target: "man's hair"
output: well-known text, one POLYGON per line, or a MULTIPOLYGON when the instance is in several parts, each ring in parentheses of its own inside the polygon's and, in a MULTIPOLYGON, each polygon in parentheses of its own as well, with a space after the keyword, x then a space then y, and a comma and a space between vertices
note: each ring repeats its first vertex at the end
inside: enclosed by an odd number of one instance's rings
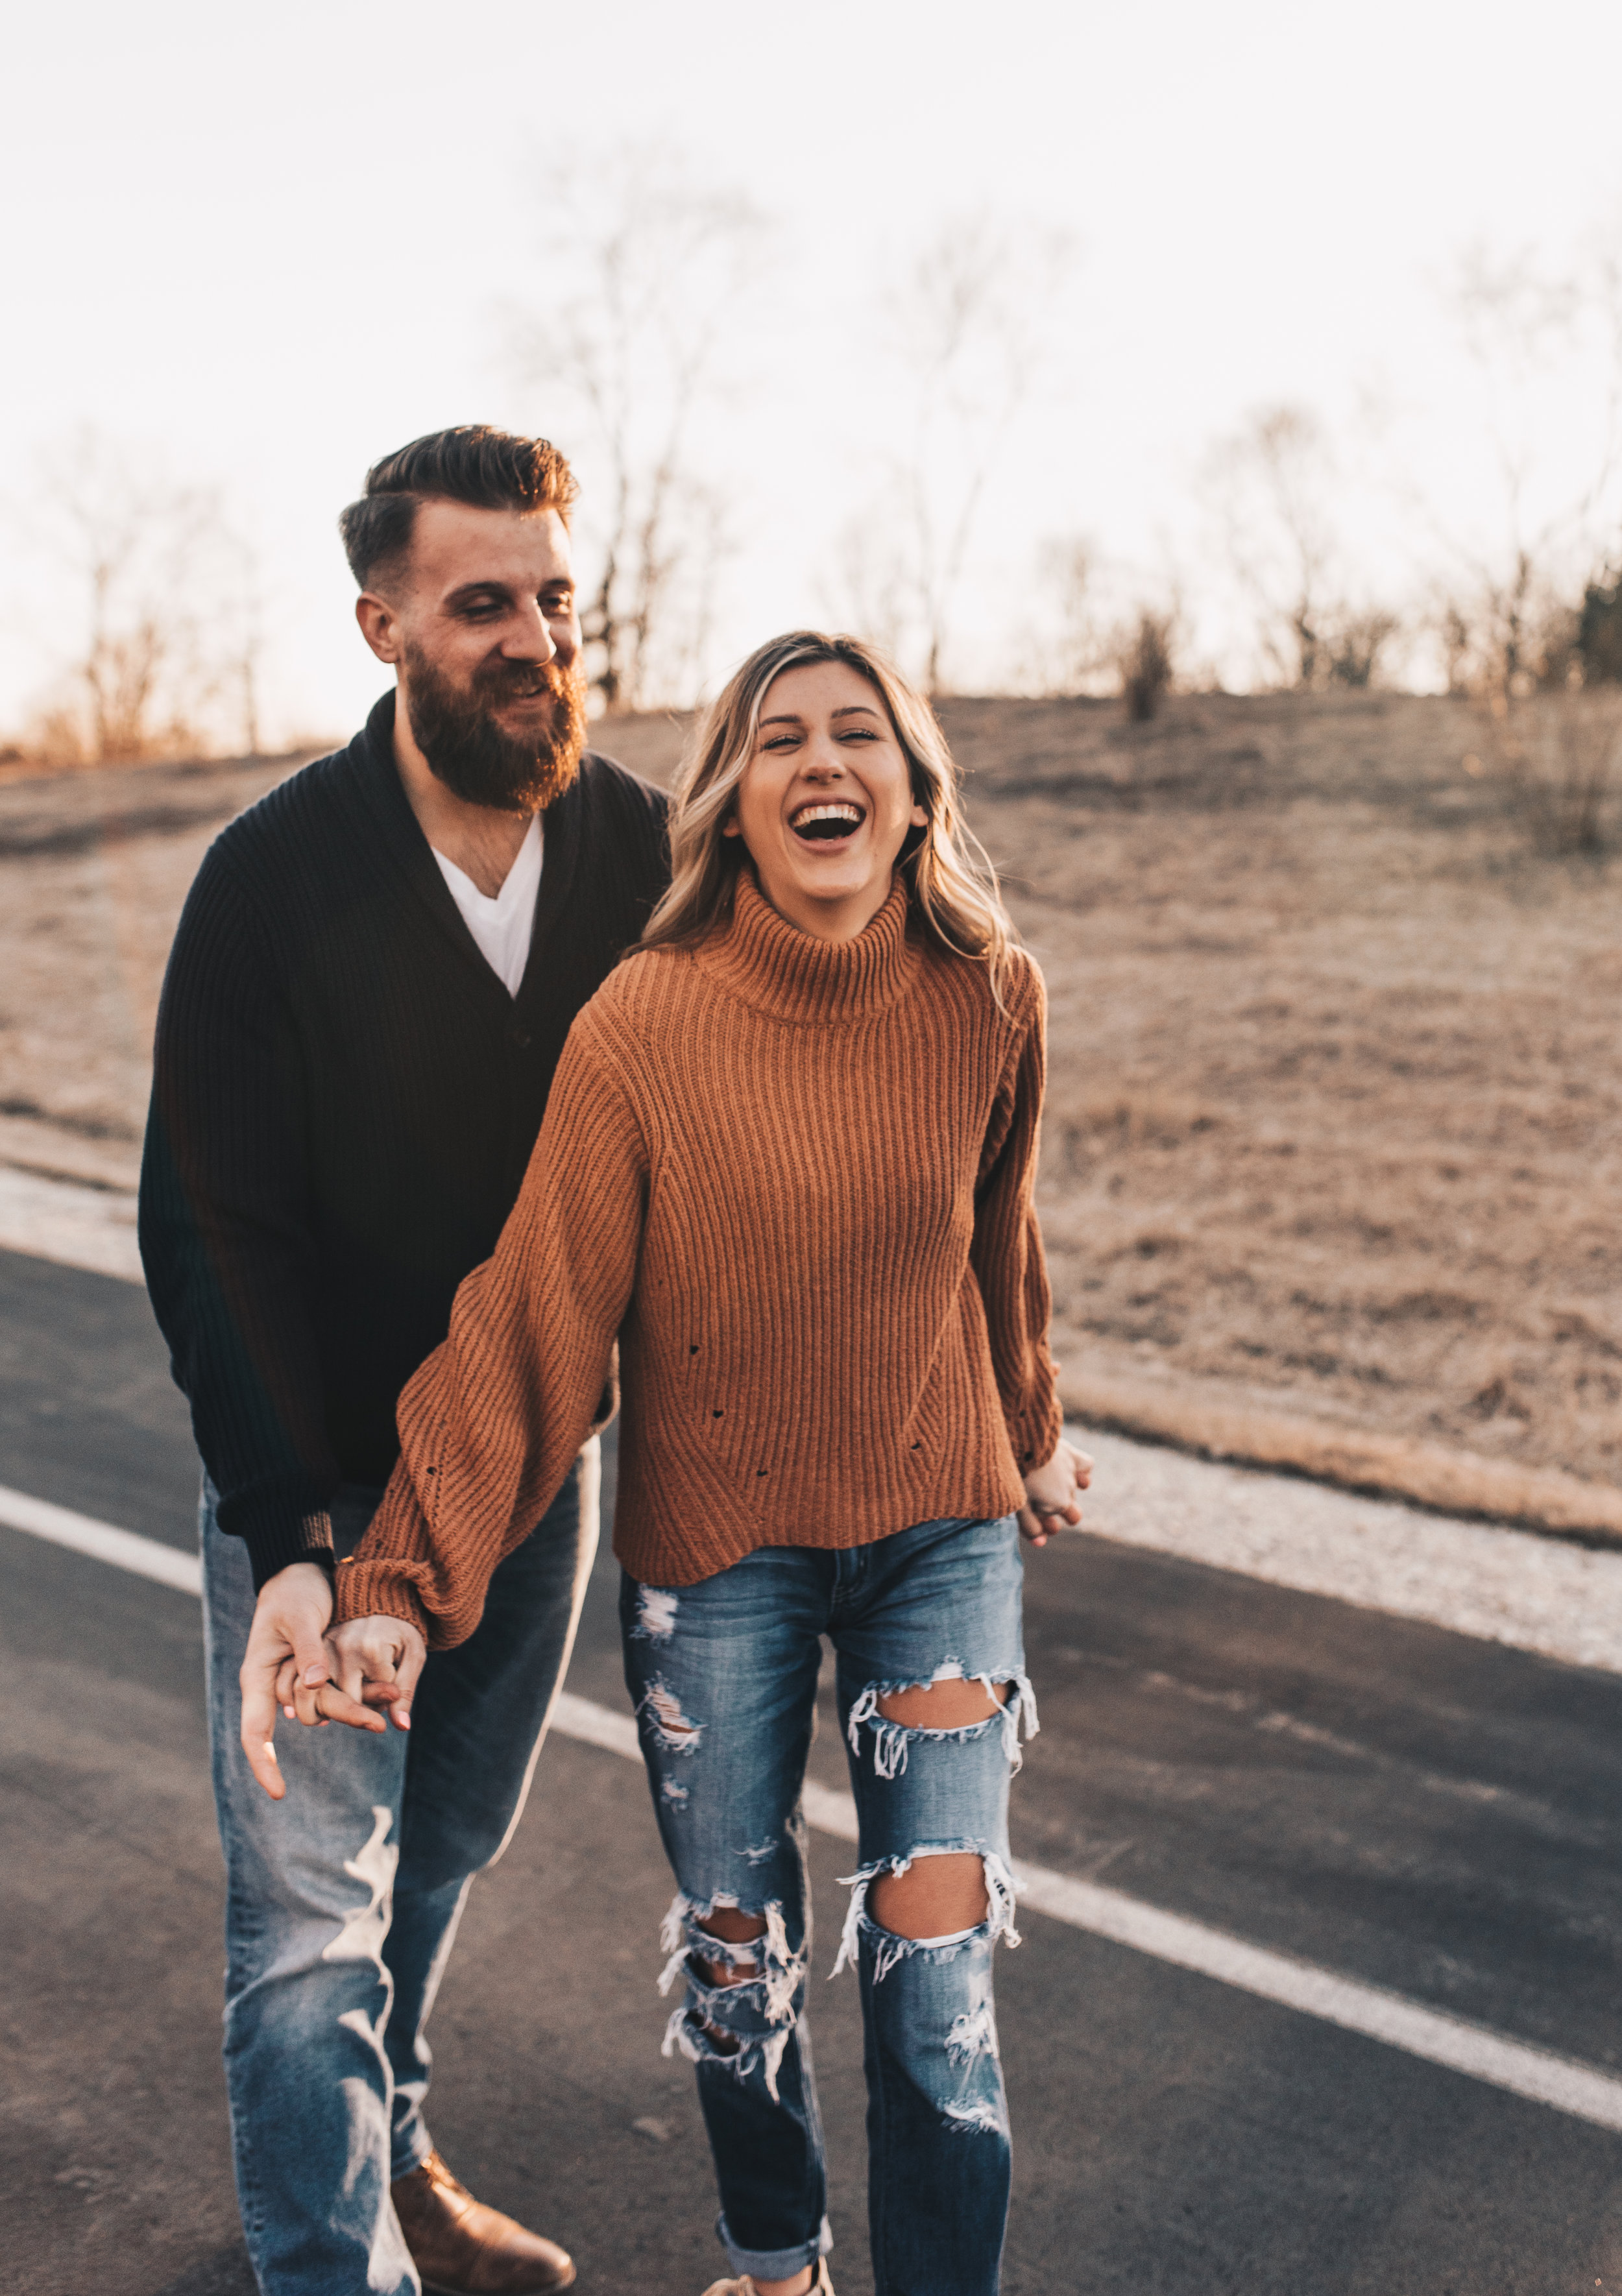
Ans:
POLYGON ((376 575, 399 565, 408 554, 418 504, 434 498, 525 512, 554 509, 567 524, 578 491, 577 482, 564 455, 546 439, 508 433, 485 425, 463 425, 422 437, 379 461, 367 473, 364 495, 342 512, 338 523, 348 561, 359 588, 367 589, 376 575))

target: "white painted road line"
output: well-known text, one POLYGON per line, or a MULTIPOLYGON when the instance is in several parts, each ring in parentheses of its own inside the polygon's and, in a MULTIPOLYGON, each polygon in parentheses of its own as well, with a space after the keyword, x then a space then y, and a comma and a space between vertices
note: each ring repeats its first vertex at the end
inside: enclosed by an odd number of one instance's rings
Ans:
POLYGON ((1015 1865, 1015 1881, 1021 1906, 1268 2000, 1273 2001, 1611 2130, 1622 2131, 1622 2080, 1584 2063, 1552 2054, 1384 1990, 1271 1951, 1107 1888, 1041 1868, 1015 1865))
MULTIPOLYGON (((1622 1672, 1622 1553, 1593 1550, 1504 1527, 1457 1521, 1391 1501, 1373 1500, 1298 1478, 1192 1457, 1159 1445, 1069 1427, 1065 1433, 1098 1460, 1083 1531, 1271 1583, 1537 1652, 1562 1662, 1622 1672)), ((134 1194, 0 1165, 0 1247, 141 1283, 134 1194)))
POLYGON ((0 1249, 82 1268, 137 1285, 144 1283, 136 1235, 136 1200, 133 1192, 93 1186, 0 1163, 0 1249))
MULTIPOLYGON (((1014 1874, 1022 1906, 1074 1928, 1307 2014, 1600 2127, 1622 2133, 1622 2080, 1592 2066, 1539 2049, 1399 1996, 1259 1947, 1122 1893, 1039 1866, 1018 1864, 1014 1874)), ((200 1596, 201 1570, 197 1557, 0 1486, 0 1523, 200 1596)), ((642 1759, 635 1721, 565 1691, 554 1702, 551 1726, 568 1737, 639 1763, 642 1759)), ((840 1840, 855 1842, 858 1830, 851 1796, 807 1782, 802 1797, 807 1824, 840 1840)))
POLYGON ((29 1534, 199 1597, 202 1592, 200 1557, 0 1485, 0 1525, 29 1534))

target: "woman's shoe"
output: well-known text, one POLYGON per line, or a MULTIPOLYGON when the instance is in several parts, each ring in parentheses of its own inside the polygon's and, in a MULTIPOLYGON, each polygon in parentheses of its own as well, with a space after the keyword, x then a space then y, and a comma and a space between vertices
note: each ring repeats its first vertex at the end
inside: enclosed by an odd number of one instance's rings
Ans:
MULTIPOLYGON (((715 2281, 703 2296, 756 2296, 755 2283, 749 2275, 739 2277, 715 2281)), ((818 2259, 817 2274, 807 2292, 807 2296, 835 2296, 824 2257, 818 2259)))

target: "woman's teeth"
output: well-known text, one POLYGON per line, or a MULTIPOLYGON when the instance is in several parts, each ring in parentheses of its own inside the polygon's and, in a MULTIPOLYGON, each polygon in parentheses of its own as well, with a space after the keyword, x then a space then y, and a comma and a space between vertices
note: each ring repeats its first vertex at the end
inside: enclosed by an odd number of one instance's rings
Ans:
POLYGON ((792 817, 790 826, 796 835, 810 840, 825 840, 841 837, 859 827, 864 816, 860 808, 848 802, 836 801, 801 808, 792 817))

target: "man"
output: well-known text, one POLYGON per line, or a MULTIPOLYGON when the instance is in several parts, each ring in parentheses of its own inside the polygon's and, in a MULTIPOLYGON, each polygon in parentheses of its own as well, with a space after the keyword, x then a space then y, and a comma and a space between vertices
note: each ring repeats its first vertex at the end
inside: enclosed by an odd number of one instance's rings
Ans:
POLYGON ((264 2296, 407 2296, 407 2291, 553 2291, 575 2277, 565 2251, 472 2200, 440 2161, 422 2117, 431 2060, 423 2032, 472 1874, 497 1857, 515 1826, 571 1642, 597 1536, 595 1439, 544 1520, 496 1578, 478 1633, 425 1669, 409 1726, 294 1730, 274 1744, 278 1707, 311 1723, 340 1710, 324 1650, 335 1560, 356 1546, 396 1460, 395 1404, 405 1380, 444 1335, 456 1283, 490 1252, 520 1186, 569 1022, 642 927, 665 882, 664 798, 585 746, 585 691, 568 528, 575 482, 549 444, 469 426, 420 439, 377 465, 340 522, 365 638, 397 680, 348 748, 302 770, 227 828, 206 857, 182 917, 160 1006, 141 1205, 143 1259, 205 1465, 201 1531, 213 1778, 228 1879, 225 2059, 242 2218, 264 2296))

